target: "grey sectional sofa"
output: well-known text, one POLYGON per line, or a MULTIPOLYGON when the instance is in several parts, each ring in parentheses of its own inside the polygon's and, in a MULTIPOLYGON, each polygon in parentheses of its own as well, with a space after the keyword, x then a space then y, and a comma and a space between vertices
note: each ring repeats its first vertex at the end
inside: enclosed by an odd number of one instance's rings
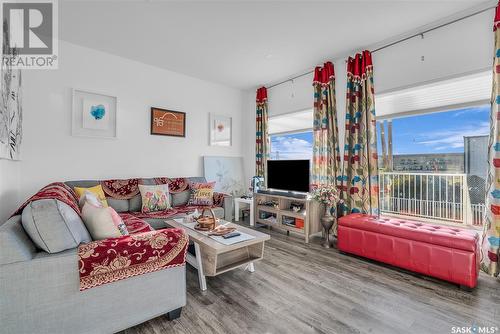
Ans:
MULTIPOLYGON (((186 303, 186 288, 185 267, 176 267, 125 279, 79 292, 79 281, 77 248, 51 254, 37 248, 25 232, 21 222, 21 215, 17 215, 0 225, 0 333, 52 333, 113 333, 127 328, 164 314, 170 318, 175 318, 186 303)), ((108 204, 121 213, 140 206, 140 197, 129 200, 109 200, 108 204)), ((216 210, 217 216, 230 218, 232 214, 232 200, 227 198, 223 207, 216 210)), ((86 187, 96 185, 99 181, 70 181, 67 185, 86 187)), ((147 220, 156 229, 166 227, 164 221, 159 219, 147 220)), ((172 199, 174 203, 184 201, 186 193, 172 199)), ((188 178, 200 182, 203 178, 188 178)))

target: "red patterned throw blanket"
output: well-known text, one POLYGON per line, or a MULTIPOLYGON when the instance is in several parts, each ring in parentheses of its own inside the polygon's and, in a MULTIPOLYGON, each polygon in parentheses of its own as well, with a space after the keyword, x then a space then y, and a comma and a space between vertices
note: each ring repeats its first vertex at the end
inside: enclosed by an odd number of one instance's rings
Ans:
POLYGON ((129 213, 119 213, 119 215, 122 219, 127 228, 127 231, 131 234, 146 232, 155 230, 147 223, 147 222, 129 213))
POLYGON ((110 180, 105 180, 100 182, 101 185, 106 195, 112 198, 125 200, 126 199, 130 199, 139 194, 139 179, 125 179, 121 180, 117 179, 110 180))
POLYGON ((144 219, 168 219, 176 216, 182 214, 188 214, 194 212, 196 209, 201 210, 201 207, 193 206, 183 206, 181 207, 176 207, 163 211, 159 211, 146 213, 138 212, 132 212, 131 214, 137 218, 144 219))
POLYGON ((170 193, 179 193, 183 191, 188 190, 189 184, 186 178, 174 178, 160 177, 156 177, 154 182, 158 185, 163 184, 168 184, 170 193))
POLYGON ((80 281, 80 291, 123 279, 172 267, 183 266, 185 262, 188 238, 182 229, 165 229, 96 241, 80 245, 78 250, 80 281))
POLYGON ((23 210, 30 202, 38 200, 47 199, 53 199, 58 200, 68 205, 80 215, 82 215, 78 206, 78 198, 74 191, 70 187, 65 184, 61 182, 56 182, 48 185, 39 190, 36 194, 32 196, 26 201, 14 212, 12 216, 14 216, 22 213, 23 210))
MULTIPOLYGON (((108 196, 115 199, 127 200, 132 198, 140 193, 138 185, 141 184, 141 180, 137 178, 133 178, 131 179, 116 179, 104 180, 100 182, 100 183, 107 197, 108 196)), ((156 177, 154 180, 155 184, 159 185, 162 184, 169 184, 169 193, 179 193, 188 189, 189 184, 186 178, 178 178, 156 177)))

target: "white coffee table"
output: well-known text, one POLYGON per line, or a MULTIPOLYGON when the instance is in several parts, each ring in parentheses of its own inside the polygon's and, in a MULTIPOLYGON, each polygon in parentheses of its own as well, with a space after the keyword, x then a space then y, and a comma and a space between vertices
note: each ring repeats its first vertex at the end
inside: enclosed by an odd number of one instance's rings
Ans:
POLYGON ((215 276, 234 269, 242 267, 251 272, 255 271, 254 262, 261 260, 264 254, 264 245, 265 241, 269 240, 270 236, 252 229, 231 223, 225 224, 230 227, 234 227, 239 231, 254 237, 255 238, 230 245, 225 245, 198 231, 187 227, 184 224, 173 219, 168 219, 165 223, 175 228, 180 228, 184 230, 194 244, 195 254, 187 254, 187 262, 197 269, 200 288, 203 291, 207 289, 206 276, 215 276))
POLYGON ((254 226, 254 215, 253 202, 253 198, 246 198, 236 197, 235 199, 234 197, 235 217, 235 221, 239 221, 240 213, 239 211, 241 203, 248 204, 250 208, 250 214, 249 212, 250 220, 250 226, 254 226))

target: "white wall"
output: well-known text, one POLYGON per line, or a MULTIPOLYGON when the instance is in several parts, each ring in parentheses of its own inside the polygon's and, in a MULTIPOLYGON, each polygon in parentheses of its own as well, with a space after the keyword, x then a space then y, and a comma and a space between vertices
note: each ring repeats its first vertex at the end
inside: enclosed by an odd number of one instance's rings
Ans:
MULTIPOLYGON (((387 92, 421 84, 471 73, 480 72, 491 68, 493 53, 493 34, 492 30, 494 13, 493 9, 425 34, 423 39, 417 37, 379 51, 373 54, 375 93, 387 92), (424 62, 420 59, 424 55, 424 62)), ((303 110, 313 106, 312 73, 294 80, 272 88, 268 90, 269 104, 269 112, 271 116, 303 110)), ((343 148, 345 117, 346 72, 346 55, 333 60, 336 77, 336 93, 340 144, 343 148)), ((253 156, 255 148, 254 138, 247 138, 248 145, 253 145, 252 155, 246 154, 249 165, 246 170, 254 170, 253 156)), ((246 109, 254 116, 255 112, 255 92, 246 93, 254 96, 253 100, 246 98, 247 103, 252 105, 246 109)), ((360 47, 360 49, 374 50, 378 45, 360 47)))
POLYGON ((0 223, 4 222, 13 212, 20 201, 19 197, 19 193, 20 177, 19 169, 20 161, 0 160, 0 223))
POLYGON ((0 183, 2 205, 0 209, 0 217, 6 217, 23 200, 41 187, 51 182, 76 179, 92 179, 161 176, 202 176, 202 155, 242 156, 242 91, 211 83, 116 56, 64 42, 60 42, 59 69, 51 71, 23 71, 24 116, 23 131, 24 135, 20 162, 2 161, 0 183), (94 91, 118 97, 118 140, 75 137, 71 136, 71 88, 94 91), (186 138, 181 138, 150 135, 150 110, 152 106, 187 112, 186 138), (233 147, 212 147, 208 145, 210 112, 233 116, 233 147), (9 173, 18 172, 18 182, 10 180, 9 173), (17 188, 19 195, 10 198, 17 188), (4 198, 9 198, 4 204, 4 198))
POLYGON ((491 69, 493 62, 493 51, 494 45, 493 32, 494 10, 492 9, 485 12, 468 18, 425 34, 423 39, 417 37, 379 51, 373 54, 374 68, 374 76, 376 93, 386 92, 408 86, 412 86, 445 78, 491 69), (424 62, 420 59, 424 55, 424 62))

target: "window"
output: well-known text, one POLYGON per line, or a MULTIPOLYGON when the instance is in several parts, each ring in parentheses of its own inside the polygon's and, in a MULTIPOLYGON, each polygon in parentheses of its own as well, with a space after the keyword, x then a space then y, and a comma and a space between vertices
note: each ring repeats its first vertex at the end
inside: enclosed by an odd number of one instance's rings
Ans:
POLYGON ((270 136, 271 148, 270 159, 276 160, 311 159, 312 155, 312 146, 313 140, 312 131, 287 134, 276 134, 270 136))
POLYGON ((273 116, 269 118, 269 129, 271 148, 270 159, 277 160, 306 159, 311 159, 312 155, 312 146, 313 140, 312 131, 313 113, 311 109, 307 109, 302 111, 280 115, 273 116))
POLYGON ((378 122, 378 146, 380 174, 380 208, 382 213, 416 216, 446 222, 477 226, 482 225, 485 206, 485 185, 488 168, 488 160, 487 151, 490 128, 489 120, 490 112, 490 105, 478 106, 397 118, 378 122))
MULTIPOLYGON (((410 171, 456 173, 463 173, 469 171, 483 171, 481 176, 486 176, 487 166, 487 154, 486 150, 488 143, 490 105, 473 107, 392 119, 392 130, 389 129, 387 122, 378 122, 378 150, 381 158, 379 162, 383 168, 384 160, 384 154, 382 144, 383 139, 388 147, 389 130, 392 134, 392 170, 397 171, 410 171), (381 129, 385 123, 385 130, 381 129), (469 154, 471 151, 474 155, 469 154)), ((389 147, 385 150, 391 151, 389 147)))

